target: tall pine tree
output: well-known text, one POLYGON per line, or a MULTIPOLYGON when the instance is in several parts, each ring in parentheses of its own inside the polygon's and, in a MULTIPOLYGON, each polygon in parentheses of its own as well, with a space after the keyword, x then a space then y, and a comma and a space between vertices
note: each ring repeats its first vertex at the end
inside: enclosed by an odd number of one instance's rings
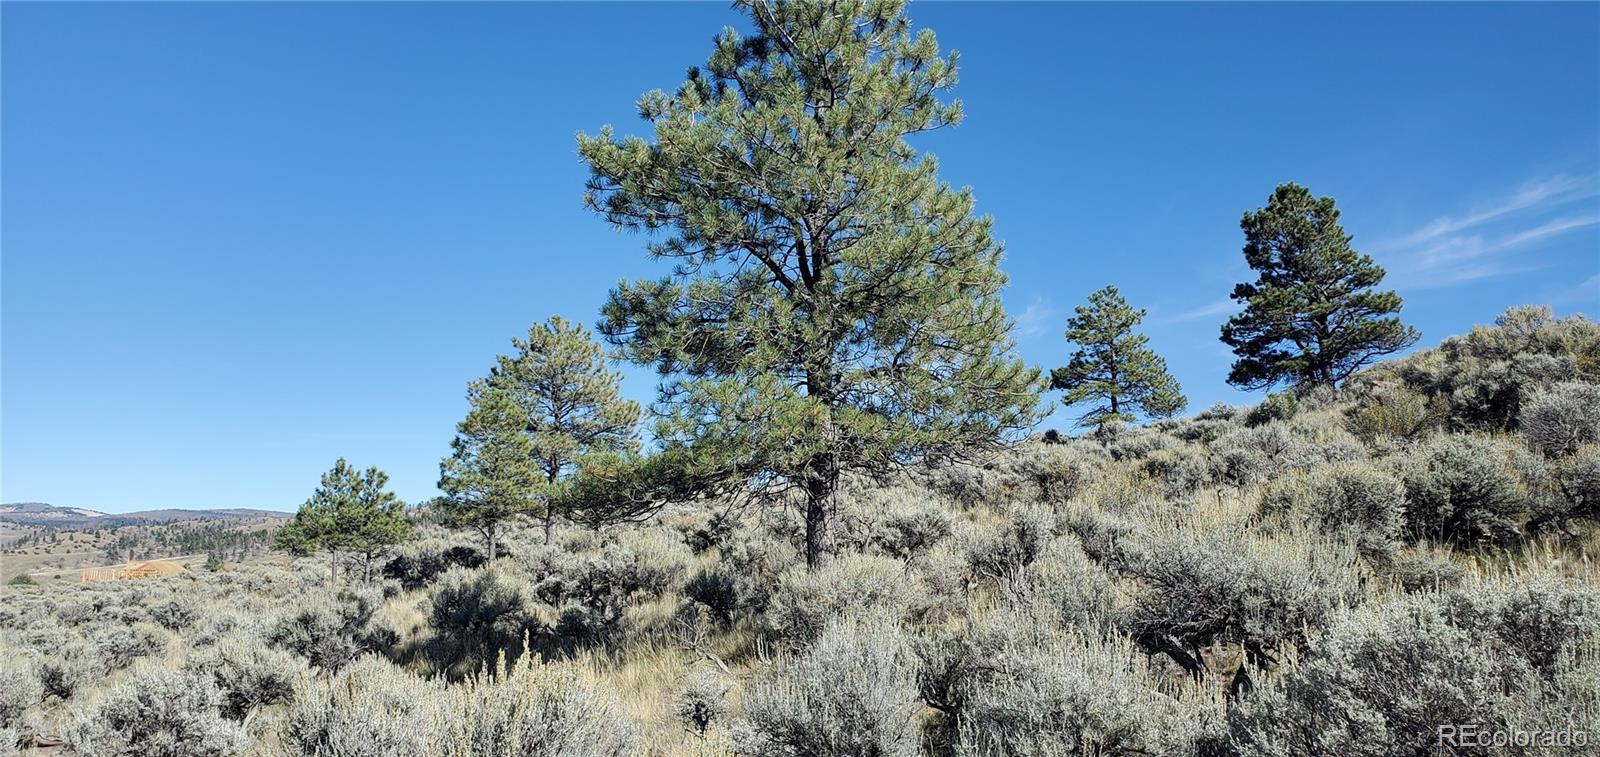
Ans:
POLYGON ((1051 376, 1051 388, 1065 390, 1064 405, 1073 406, 1088 402, 1096 403, 1079 419, 1079 424, 1098 426, 1114 421, 1133 421, 1138 413, 1167 418, 1181 411, 1188 404, 1178 383, 1168 372, 1165 360, 1147 347, 1148 338, 1136 330, 1147 311, 1130 307, 1114 285, 1090 294, 1087 306, 1078 306, 1065 334, 1067 340, 1079 346, 1067 366, 1055 369, 1051 376))
POLYGON ((552 524, 561 514, 551 507, 559 480, 575 471, 581 456, 637 449, 638 404, 620 396, 620 375, 608 369, 600 346, 583 326, 554 315, 547 322, 531 326, 526 339, 513 339, 515 353, 499 356, 488 378, 473 384, 469 392, 474 400, 492 391, 504 392, 523 412, 531 460, 544 480, 538 495, 538 515, 543 523, 546 544, 550 541, 552 524))
POLYGON ((370 581, 373 561, 390 547, 405 540, 411 534, 412 524, 404 515, 404 505, 394 493, 386 490, 388 475, 373 466, 360 472, 341 457, 332 469, 322 476, 320 485, 291 520, 279 528, 275 537, 275 546, 301 555, 320 551, 329 553, 331 583, 337 583, 340 554, 353 554, 361 559, 364 580, 370 581))
POLYGON ((536 496, 547 482, 535 462, 535 445, 527 432, 529 424, 526 414, 505 391, 492 389, 474 394, 470 412, 458 426, 457 435, 452 442, 452 454, 442 461, 439 488, 447 494, 439 502, 440 509, 450 525, 472 527, 484 537, 488 560, 497 558, 498 535, 503 523, 534 510, 536 496))
POLYGON ((1382 268, 1350 246, 1351 238, 1338 223, 1340 214, 1332 197, 1315 198, 1307 188, 1291 183, 1278 186, 1265 208, 1245 213, 1241 223, 1246 239, 1243 255, 1259 276, 1255 283, 1238 283, 1231 296, 1246 307, 1222 326, 1222 339, 1238 357, 1229 374, 1228 383, 1247 389, 1263 389, 1287 382, 1299 389, 1336 384, 1379 357, 1410 347, 1420 336, 1414 328, 1404 325, 1396 315, 1403 305, 1397 293, 1372 291, 1386 275, 1382 268))
POLYGON ((753 37, 724 29, 709 60, 672 93, 649 92, 638 105, 655 138, 616 140, 610 127, 579 138, 579 152, 592 171, 586 202, 618 228, 659 233, 648 250, 676 263, 665 279, 621 283, 603 309, 602 334, 635 362, 656 365, 662 376, 657 433, 666 454, 693 465, 700 478, 738 481, 768 494, 797 489, 803 501, 807 561, 816 567, 833 549, 829 527, 841 475, 848 470, 885 471, 917 461, 951 457, 994 445, 1010 432, 1035 422, 1038 375, 1015 358, 999 293, 1005 281, 989 218, 974 217, 972 196, 938 180, 936 160, 909 145, 906 138, 958 122, 960 104, 939 99, 955 82, 954 56, 942 57, 931 31, 913 33, 900 0, 749 0, 738 3, 752 18, 753 37))

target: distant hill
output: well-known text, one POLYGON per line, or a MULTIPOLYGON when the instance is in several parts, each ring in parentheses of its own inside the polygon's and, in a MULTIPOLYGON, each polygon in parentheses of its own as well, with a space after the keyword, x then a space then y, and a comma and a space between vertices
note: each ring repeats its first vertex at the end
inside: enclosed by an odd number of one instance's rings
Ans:
POLYGON ((61 507, 37 502, 0 504, 0 521, 22 525, 68 527, 93 527, 175 522, 180 521, 249 520, 265 518, 288 518, 291 514, 279 511, 246 508, 206 509, 199 510, 171 508, 111 514, 82 508, 61 507))

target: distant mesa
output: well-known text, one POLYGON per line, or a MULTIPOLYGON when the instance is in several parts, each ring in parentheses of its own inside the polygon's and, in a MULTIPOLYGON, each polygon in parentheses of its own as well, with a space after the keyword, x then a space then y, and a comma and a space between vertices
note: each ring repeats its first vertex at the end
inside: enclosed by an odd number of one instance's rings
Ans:
POLYGON ((287 519, 291 514, 279 511, 245 508, 205 509, 200 510, 172 508, 110 514, 84 508, 62 507, 38 502, 0 503, 0 522, 28 526, 78 527, 103 527, 201 520, 250 520, 266 518, 287 519))

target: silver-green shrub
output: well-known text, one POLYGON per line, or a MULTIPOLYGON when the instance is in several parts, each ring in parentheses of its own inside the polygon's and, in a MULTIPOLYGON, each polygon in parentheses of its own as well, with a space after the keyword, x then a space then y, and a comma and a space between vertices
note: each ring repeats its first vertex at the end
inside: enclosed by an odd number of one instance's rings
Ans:
POLYGON ((322 594, 316 595, 278 617, 266 630, 266 639, 270 645, 287 650, 306 658, 310 665, 325 671, 337 671, 363 654, 388 648, 394 644, 397 636, 393 630, 374 622, 373 617, 382 599, 380 592, 361 589, 348 589, 333 597, 322 594))
POLYGON ((1406 486, 1406 521, 1412 536, 1459 544, 1502 543, 1518 535, 1528 504, 1527 493, 1509 457, 1495 440, 1483 436, 1451 434, 1436 436, 1412 452, 1400 463, 1400 474, 1406 486))
POLYGON ((1519 417, 1520 431, 1534 448, 1548 456, 1555 457, 1573 453, 1582 445, 1600 440, 1600 385, 1578 382, 1564 382, 1535 394, 1522 406, 1519 417))
POLYGON ((1150 668, 1147 658, 1125 638, 1073 633, 1050 633, 1043 640, 1008 640, 992 653, 981 673, 970 676, 961 684, 966 689, 958 722, 957 754, 961 757, 1095 757, 1106 755, 1195 755, 1219 738, 1221 710, 1214 699, 1194 688, 1175 685, 1150 668))
POLYGON ((1584 695, 1570 674, 1583 658, 1578 656, 1600 633, 1593 590, 1541 579, 1528 585, 1509 579, 1441 594, 1415 594, 1342 612, 1315 640, 1297 666, 1279 678, 1265 682, 1230 711, 1234 747, 1245 757, 1335 754, 1369 757, 1432 753, 1437 744, 1437 727, 1446 724, 1469 724, 1484 728, 1557 729, 1574 726, 1559 704, 1584 695), (1539 722, 1526 716, 1558 714, 1557 720, 1539 722))
POLYGON ((726 676, 703 668, 691 672, 685 679, 673 702, 673 714, 688 731, 704 739, 711 727, 721 722, 730 710, 727 698, 731 685, 726 676))
POLYGON ((531 655, 524 655, 508 668, 502 661, 492 675, 480 675, 445 690, 443 697, 444 722, 438 753, 444 757, 500 757, 507 754, 522 757, 624 757, 631 754, 638 739, 637 729, 623 714, 614 691, 592 679, 574 663, 540 663, 531 655))
POLYGON ((926 599, 926 590, 901 562, 886 557, 873 555, 843 555, 816 571, 796 569, 780 575, 759 625, 766 635, 777 641, 803 644, 819 637, 830 622, 848 612, 879 613, 898 619, 911 615, 926 599))
POLYGON ((269 647, 259 640, 248 637, 225 639, 194 654, 184 666, 186 670, 209 678, 220 693, 222 714, 232 720, 242 721, 261 708, 291 700, 297 682, 307 674, 305 661, 283 650, 269 647))
POLYGON ((538 633, 538 624, 533 612, 533 589, 525 578, 511 570, 508 562, 500 561, 478 569, 452 568, 439 577, 430 588, 426 606, 430 626, 434 633, 430 654, 437 668, 458 676, 475 671, 481 666, 492 663, 498 654, 519 652, 527 635, 538 633))
POLYGON ((0 728, 19 730, 24 723, 24 714, 31 708, 43 702, 45 695, 44 686, 40 679, 38 666, 33 656, 25 654, 8 654, 0 659, 0 728))
POLYGON ((743 712, 732 731, 736 754, 766 757, 817 757, 823 755, 872 755, 876 757, 913 757, 919 753, 917 658, 904 634, 890 622, 843 620, 830 623, 809 649, 795 657, 784 659, 749 682, 742 698, 743 712))
POLYGON ((1218 642, 1242 646, 1253 665, 1271 667, 1281 646, 1302 644, 1307 630, 1320 627, 1335 610, 1353 601, 1360 589, 1352 550, 1295 533, 1274 541, 1224 528, 1196 533, 1177 532, 1145 537, 1112 565, 1116 571, 1138 579, 1139 585, 1120 620, 1133 639, 1152 654, 1164 654, 1192 674, 1201 676, 1207 667, 1200 650, 1218 642))
POLYGON ((1398 477, 1367 462, 1320 465, 1307 471, 1286 476, 1270 485, 1261 504, 1262 516, 1287 520, 1316 532, 1348 535, 1367 555, 1386 556, 1393 552, 1395 540, 1401 535, 1405 514, 1405 486, 1398 477))
POLYGON ((243 753, 249 743, 241 726, 221 716, 221 695, 208 676, 147 665, 133 672, 127 680, 103 692, 97 699, 75 710, 63 734, 68 745, 82 757, 221 757, 243 753))
POLYGON ((107 671, 123 668, 142 658, 156 656, 164 652, 171 636, 159 626, 148 623, 137 623, 129 626, 107 624, 93 630, 89 637, 96 650, 96 657, 107 671))
POLYGON ((423 679, 376 656, 367 656, 343 667, 332 679, 307 681, 299 688, 278 735, 283 754, 307 757, 433 757, 441 752, 447 709, 442 681, 423 679))

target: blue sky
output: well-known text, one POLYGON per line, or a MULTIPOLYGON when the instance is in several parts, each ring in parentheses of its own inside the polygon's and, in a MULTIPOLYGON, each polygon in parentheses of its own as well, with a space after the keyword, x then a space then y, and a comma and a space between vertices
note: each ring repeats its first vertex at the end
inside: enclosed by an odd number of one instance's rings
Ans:
MULTIPOLYGON (((618 278, 659 275, 636 237, 617 233, 583 209, 574 134, 610 123, 640 133, 632 105, 645 90, 676 87, 687 67, 704 61, 716 30, 741 20, 723 4, 6 4, 3 14, 0 313, 3 462, 0 497, 103 509, 246 506, 293 509, 337 456, 386 469, 404 499, 430 497, 470 380, 531 323, 556 313, 588 323, 618 278)), ((916 143, 940 156, 945 179, 970 186, 1007 246, 1007 298, 1024 358, 1045 368, 1065 363, 1064 323, 1074 305, 1108 282, 1150 312, 1146 329, 1197 407, 1254 400, 1224 385, 1230 355, 1216 338, 1232 283, 1246 279, 1237 220, 1285 180, 1337 198, 1356 245, 1385 265, 1427 347, 1515 304, 1547 302, 1563 313, 1600 311, 1600 5, 1287 4, 1174 5, 913 3, 911 16, 960 53, 966 124, 916 143)), ((626 393, 648 401, 654 386, 650 370, 628 369, 626 393)))

